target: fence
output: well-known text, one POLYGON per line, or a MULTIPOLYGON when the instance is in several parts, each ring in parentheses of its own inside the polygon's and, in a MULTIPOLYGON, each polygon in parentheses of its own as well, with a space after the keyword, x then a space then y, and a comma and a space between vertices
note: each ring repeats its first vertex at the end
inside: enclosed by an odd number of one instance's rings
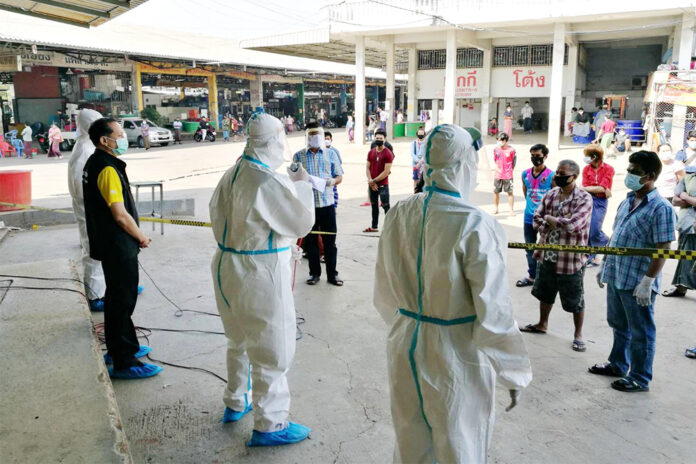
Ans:
POLYGON ((696 70, 682 71, 670 70, 668 71, 657 71, 653 73, 645 101, 647 105, 644 120, 644 129, 646 133, 646 142, 651 150, 656 150, 659 145, 665 143, 670 144, 674 152, 684 149, 686 145, 687 134, 696 129, 696 70))

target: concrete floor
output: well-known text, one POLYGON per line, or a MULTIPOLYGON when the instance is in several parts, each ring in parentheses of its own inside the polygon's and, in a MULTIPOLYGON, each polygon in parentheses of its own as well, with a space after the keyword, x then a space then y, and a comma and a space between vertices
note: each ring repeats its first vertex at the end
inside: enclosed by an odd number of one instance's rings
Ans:
MULTIPOLYGON (((385 347, 387 330, 371 304, 374 261, 378 239, 359 234, 369 223, 369 208, 358 206, 365 201, 364 168, 365 149, 346 144, 342 133, 335 137, 346 169, 345 183, 340 187, 338 268, 347 285, 340 289, 322 282, 315 287, 305 286, 306 262, 299 263, 295 291, 297 314, 305 318, 290 379, 293 396, 292 419, 313 428, 311 440, 293 447, 248 450, 244 445, 253 427, 249 417, 238 424, 221 425, 223 382, 204 373, 165 366, 165 372, 152 379, 135 382, 114 381, 114 387, 134 462, 353 463, 390 463, 393 443, 386 373, 385 347)), ((649 394, 622 394, 609 388, 609 381, 586 373, 587 366, 606 360, 613 338, 606 322, 605 293, 594 284, 594 270, 586 275, 586 354, 571 351, 572 323, 570 316, 557 308, 552 314, 548 335, 525 335, 534 370, 534 381, 523 394, 520 405, 508 414, 502 411, 508 396, 500 388, 496 425, 490 459, 493 463, 604 463, 627 462, 652 463, 692 463, 696 452, 695 410, 692 399, 696 362, 683 357, 684 348, 696 343, 696 293, 682 299, 657 299, 658 344, 655 360, 655 378, 649 394)), ((152 232, 153 245, 141 254, 141 264, 170 298, 187 309, 216 312, 209 263, 216 246, 210 230, 167 226, 164 237, 152 232)), ((207 203, 221 172, 241 154, 242 144, 217 144, 160 149, 125 156, 132 181, 191 176, 165 183, 165 198, 196 198, 196 216, 207 219, 207 203)), ((225 377, 225 337, 218 335, 153 331, 149 338, 155 359, 208 369, 225 377)), ((42 259, 78 256, 76 227, 64 226, 12 233, 0 247, 3 263, 20 263, 42 259)), ((135 323, 144 327, 221 331, 220 318, 188 313, 177 319, 174 308, 157 292, 153 283, 141 272, 141 281, 146 287, 136 308, 135 323)), ((38 205, 66 206, 65 161, 38 160, 34 160, 34 198, 38 205)), ((523 251, 508 250, 508 274, 518 324, 537 322, 538 304, 527 289, 515 289, 514 282, 523 275, 526 265, 523 251)), ((394 201, 408 194, 412 186, 407 142, 395 143, 397 160, 389 183, 394 201)), ((486 211, 492 211, 491 176, 488 155, 482 155, 479 184, 472 201, 486 211)), ((515 172, 516 216, 499 215, 510 241, 523 241, 521 187, 515 172)), ((610 160, 617 170, 615 193, 604 228, 609 234, 619 199, 625 196, 623 182, 626 159, 610 160)), ((515 136, 512 141, 518 152, 519 171, 529 165, 528 146, 546 139, 545 135, 515 136)), ((550 155, 550 167, 565 157, 582 162, 579 148, 565 148, 550 155)), ((665 268, 666 280, 670 280, 677 263, 669 262, 665 268)), ((289 139, 293 150, 302 145, 301 136, 289 139)), ((12 160, 11 164, 27 165, 32 162, 12 160)), ((10 164, 0 159, 0 170, 10 164)))

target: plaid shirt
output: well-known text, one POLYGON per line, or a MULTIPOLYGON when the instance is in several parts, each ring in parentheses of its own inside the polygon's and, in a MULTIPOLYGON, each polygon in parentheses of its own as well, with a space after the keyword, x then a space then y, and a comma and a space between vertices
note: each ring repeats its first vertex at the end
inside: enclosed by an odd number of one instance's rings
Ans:
MULTIPOLYGON (((334 178, 343 175, 341 163, 334 149, 321 148, 315 153, 305 148, 296 153, 293 157, 293 161, 301 163, 310 175, 324 179, 334 178)), ((334 205, 335 203, 333 187, 326 187, 324 191, 320 192, 313 189, 314 199, 316 208, 321 208, 334 205)))
MULTIPOLYGON (((590 194, 581 189, 576 185, 570 197, 566 201, 561 202, 561 189, 556 187, 545 194, 534 214, 534 229, 540 232, 539 244, 547 244, 548 236, 552 229, 544 222, 544 217, 548 215, 558 218, 558 230, 559 234, 557 243, 561 245, 587 245, 588 242, 593 202, 590 194)), ((545 252, 537 249, 534 253, 534 258, 538 261, 549 258, 545 254, 552 253, 556 254, 556 274, 572 275, 581 270, 587 258, 586 254, 563 252, 545 252)))
MULTIPOLYGON (((675 240, 675 214, 671 205, 660 196, 656 188, 643 198, 638 207, 631 211, 632 205, 636 195, 635 192, 629 192, 626 199, 619 206, 613 229, 613 233, 608 246, 613 247, 640 248, 655 248, 656 243, 663 243, 675 240)), ((651 261, 651 257, 607 255, 605 261, 602 278, 603 282, 610 283, 616 288, 622 290, 633 290, 640 282, 647 271, 651 261)), ((652 288, 654 292, 659 292, 661 277, 661 272, 655 280, 652 288)))

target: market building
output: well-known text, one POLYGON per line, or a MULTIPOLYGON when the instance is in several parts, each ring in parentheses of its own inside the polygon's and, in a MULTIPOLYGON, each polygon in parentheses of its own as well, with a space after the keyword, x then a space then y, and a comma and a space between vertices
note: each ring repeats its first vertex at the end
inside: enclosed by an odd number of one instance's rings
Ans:
POLYGON ((387 0, 379 2, 345 2, 327 7, 327 22, 321 28, 240 41, 243 48, 309 58, 323 56, 338 63, 353 64, 359 87, 356 91, 356 133, 362 132, 367 106, 366 92, 362 88, 365 65, 386 70, 386 108, 396 108, 395 74, 400 67, 408 72, 407 103, 407 121, 420 121, 422 112, 428 112, 433 121, 477 126, 485 131, 491 118, 497 117, 500 122, 507 103, 512 106, 516 125, 524 102, 529 101, 534 110, 533 129, 547 131, 549 147, 559 147, 561 135, 567 135, 572 108, 581 106, 591 113, 609 99, 620 119, 640 122, 650 74, 662 63, 689 70, 694 56, 694 5, 686 0, 669 0, 659 3, 607 2, 523 1, 502 8, 495 2, 464 2, 452 0, 387 0))

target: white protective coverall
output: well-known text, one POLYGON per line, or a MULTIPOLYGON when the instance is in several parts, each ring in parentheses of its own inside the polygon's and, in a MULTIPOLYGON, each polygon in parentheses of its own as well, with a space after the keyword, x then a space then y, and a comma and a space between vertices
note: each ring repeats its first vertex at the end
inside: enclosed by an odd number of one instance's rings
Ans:
POLYGON ((435 127, 426 141, 424 170, 426 191, 398 202, 387 214, 379 246, 374 289, 374 304, 391 328, 388 340, 388 363, 390 382, 392 416, 396 434, 395 462, 412 463, 486 463, 494 418, 494 393, 497 376, 507 389, 519 389, 528 385, 532 377, 530 362, 524 342, 514 319, 507 278, 505 257, 507 241, 504 230, 493 218, 467 202, 475 186, 478 156, 468 132, 458 126, 443 125, 435 127))
POLYGON ((84 282, 89 301, 104 298, 106 287, 102 268, 100 262, 89 257, 89 241, 87 233, 84 201, 82 181, 84 167, 88 159, 95 152, 95 147, 89 138, 88 131, 91 124, 103 116, 98 112, 90 109, 82 109, 77 117, 77 141, 73 148, 68 165, 68 186, 72 201, 73 211, 77 222, 82 251, 82 260, 84 271, 84 282))
POLYGON ((260 432, 278 431, 288 427, 290 396, 286 375, 294 356, 296 339, 296 319, 292 289, 291 246, 310 231, 314 223, 314 203, 311 185, 307 181, 293 182, 286 176, 274 171, 282 165, 286 139, 282 124, 274 117, 263 113, 252 116, 247 125, 248 139, 243 156, 221 179, 210 201, 210 216, 218 247, 211 266, 217 305, 228 340, 227 365, 229 377, 223 400, 227 408, 243 412, 252 399, 256 430, 260 432))

